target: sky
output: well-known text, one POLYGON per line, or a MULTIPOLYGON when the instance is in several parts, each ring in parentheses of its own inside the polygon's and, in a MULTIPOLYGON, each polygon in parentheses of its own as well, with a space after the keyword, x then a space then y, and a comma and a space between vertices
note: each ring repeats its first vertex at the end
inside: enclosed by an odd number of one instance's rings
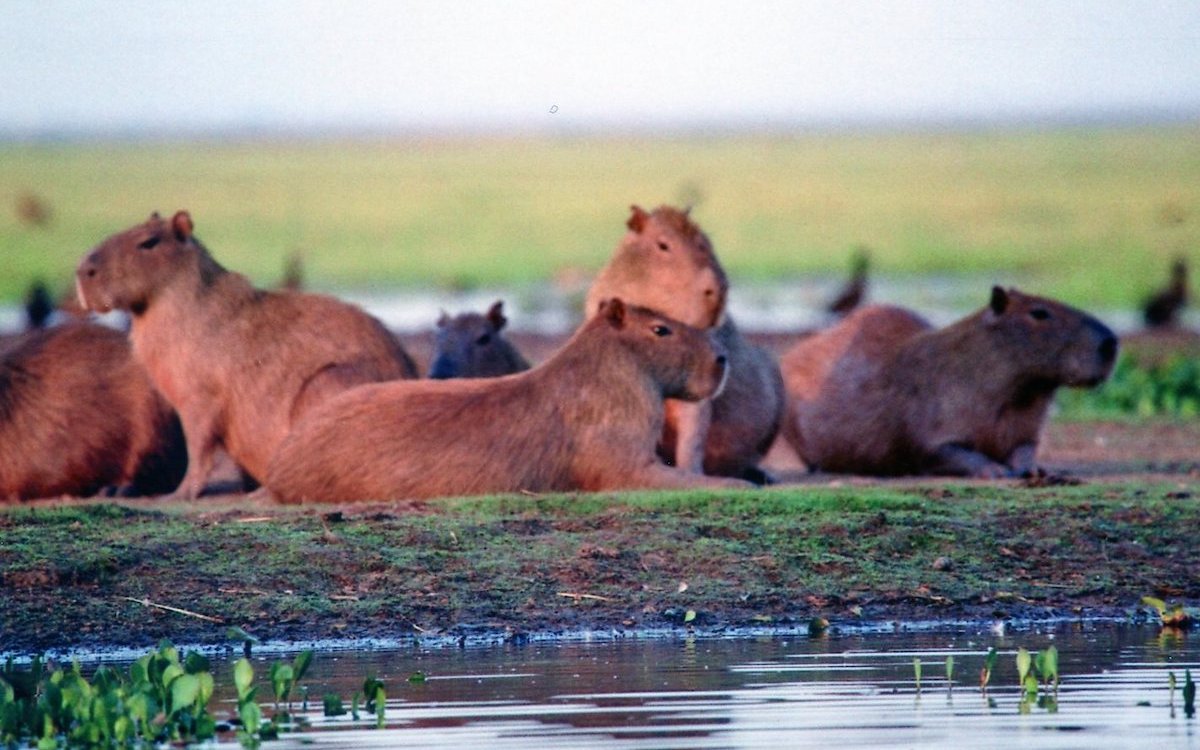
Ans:
POLYGON ((271 131, 438 130, 559 132, 677 128, 741 128, 915 122, 1014 122, 1071 119, 1200 119, 1200 1, 1134 2, 1127 0, 975 0, 728 2, 549 1, 473 2, 408 2, 307 0, 171 1, 8 0, 0 24, 0 135, 27 137, 68 134, 200 133, 250 129, 271 131))

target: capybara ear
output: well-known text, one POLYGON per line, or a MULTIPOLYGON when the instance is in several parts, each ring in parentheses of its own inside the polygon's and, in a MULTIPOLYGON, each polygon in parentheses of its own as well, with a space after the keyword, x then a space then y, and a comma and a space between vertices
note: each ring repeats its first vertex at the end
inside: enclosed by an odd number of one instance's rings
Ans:
POLYGON ((989 306, 992 311, 995 315, 1002 315, 1008 307, 1009 303, 1009 296, 1007 292, 999 286, 993 286, 990 299, 989 306))
POLYGON ((489 309, 486 315, 487 320, 489 321, 495 330, 499 331, 505 326, 507 319, 503 313, 503 300, 498 300, 489 309))
POLYGON ((644 228, 647 221, 650 215, 638 205, 635 204, 630 206, 632 214, 627 221, 627 227, 631 230, 640 234, 644 228))
POLYGON ((156 222, 161 220, 161 216, 157 210, 151 212, 151 214, 148 221, 154 221, 156 222))
POLYGON ((176 213, 172 220, 172 228, 177 240, 181 242, 187 242, 192 236, 194 226, 188 211, 182 210, 176 213))
POLYGON ((600 303, 599 314, 607 320, 614 328, 619 329, 623 328, 625 320, 625 305, 621 299, 615 297, 600 303))

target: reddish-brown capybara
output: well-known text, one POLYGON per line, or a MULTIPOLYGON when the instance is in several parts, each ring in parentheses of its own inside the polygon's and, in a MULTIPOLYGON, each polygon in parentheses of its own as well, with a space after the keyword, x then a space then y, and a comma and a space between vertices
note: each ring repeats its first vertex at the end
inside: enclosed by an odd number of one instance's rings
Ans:
POLYGON ((451 317, 443 312, 437 323, 434 348, 428 377, 436 379, 494 377, 520 372, 529 369, 529 363, 501 333, 508 320, 503 313, 503 301, 497 301, 483 314, 468 312, 451 317))
POLYGON ((1047 411, 1058 386, 1094 387, 1109 375, 1119 346, 1115 334, 1095 318, 1060 303, 995 286, 987 307, 945 328, 935 329, 914 313, 898 307, 872 306, 860 309, 830 329, 803 340, 780 359, 791 403, 783 433, 811 470, 886 475, 925 473, 988 477, 1025 476, 1037 473, 1036 450, 1047 411))
POLYGON ((586 316, 594 316, 599 301, 614 295, 699 328, 714 328, 716 338, 728 353, 730 365, 729 383, 717 399, 699 404, 668 402, 666 426, 660 451, 665 460, 689 471, 745 478, 762 484, 770 478, 757 466, 775 438, 785 410, 784 388, 777 363, 768 352, 746 341, 724 309, 729 283, 706 234, 691 220, 687 212, 663 205, 648 213, 635 205, 627 222, 628 231, 588 292, 586 316))
POLYGON ((335 394, 362 383, 417 376, 411 359, 381 323, 358 308, 326 296, 256 289, 243 275, 225 270, 194 236, 192 218, 182 210, 166 221, 154 213, 147 222, 110 236, 83 258, 77 270, 78 295, 84 307, 101 311, 118 309, 130 311, 133 352, 156 386, 179 413, 187 440, 189 468, 178 495, 197 497, 211 471, 214 451, 220 445, 249 476, 261 482, 271 456, 298 416, 335 394))
POLYGON ((93 323, 75 322, 27 333, 0 354, 0 501, 66 495, 89 496, 111 486, 128 495, 158 494, 171 491, 184 475, 187 460, 182 431, 173 410, 156 392, 143 369, 133 359, 125 334, 93 323))
POLYGON ((271 464, 265 485, 284 502, 417 498, 523 491, 594 491, 630 488, 750 486, 738 480, 703 476, 663 465, 654 450, 662 430, 664 397, 697 400, 717 393, 726 373, 725 356, 706 333, 617 299, 602 302, 598 315, 586 324, 547 362, 530 371, 496 378, 407 381, 362 386, 326 402, 300 421, 281 445, 271 464))

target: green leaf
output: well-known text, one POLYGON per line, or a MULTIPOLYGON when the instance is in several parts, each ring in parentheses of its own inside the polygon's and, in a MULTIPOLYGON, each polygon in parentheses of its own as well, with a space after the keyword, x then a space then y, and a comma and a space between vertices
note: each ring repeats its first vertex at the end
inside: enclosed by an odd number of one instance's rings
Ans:
POLYGON ((913 659, 913 667, 917 693, 921 691, 921 682, 922 666, 920 658, 918 657, 913 659))
POLYGON ((427 678, 425 674, 421 671, 417 671, 408 676, 408 682, 411 684, 420 684, 425 682, 427 678))
POLYGON ((347 712, 339 695, 335 693, 326 693, 323 698, 324 717, 333 717, 345 715, 347 712))
POLYGON ((189 652, 185 658, 183 664, 185 672, 189 674, 196 674, 209 671, 210 667, 209 660, 203 655, 197 652, 189 652))
POLYGON ((1048 683, 1052 682, 1057 683, 1058 679, 1058 654, 1056 646, 1052 645, 1037 654, 1036 663, 1037 670, 1041 680, 1048 683))
POLYGON ((302 680, 314 657, 314 651, 310 649, 302 652, 295 657, 292 668, 294 674, 293 678, 294 682, 298 683, 302 680))
POLYGON ((948 683, 953 683, 954 659, 953 655, 947 655, 945 662, 946 680, 947 678, 948 683))
POLYGON ((239 699, 243 698, 253 682, 253 668, 248 659, 242 658, 237 661, 234 666, 234 680, 239 699))
POLYGON ((1161 617, 1166 613, 1167 607, 1166 603, 1161 599, 1150 596, 1144 596, 1140 599, 1142 603, 1155 609, 1161 617))
POLYGON ((171 699, 171 714, 176 713, 185 708, 191 707, 196 701, 200 693, 201 686, 199 678, 195 675, 187 674, 181 674, 170 681, 171 699))
POLYGON ((227 629, 226 636, 228 640, 247 642, 254 644, 260 643, 259 639, 250 634, 240 627, 232 626, 227 629))
POLYGON ((1023 681, 1023 685, 1024 691, 1027 697, 1031 697, 1037 695, 1039 684, 1036 677, 1031 673, 1026 675, 1023 681))
POLYGON ((207 671, 196 675, 199 683, 199 691, 197 699, 197 705, 201 707, 207 706, 211 698, 214 691, 214 679, 211 673, 207 671))
POLYGON ((1029 652, 1024 647, 1020 647, 1016 656, 1016 662, 1018 673, 1019 684, 1024 685, 1032 664, 1032 658, 1029 652))
POLYGON ((683 622, 686 624, 692 622, 697 617, 696 611, 690 609, 686 611, 683 622))
POLYGON ((240 707, 238 712, 245 732, 251 735, 258 734, 261 724, 262 715, 261 710, 257 703, 249 702, 244 704, 240 707))

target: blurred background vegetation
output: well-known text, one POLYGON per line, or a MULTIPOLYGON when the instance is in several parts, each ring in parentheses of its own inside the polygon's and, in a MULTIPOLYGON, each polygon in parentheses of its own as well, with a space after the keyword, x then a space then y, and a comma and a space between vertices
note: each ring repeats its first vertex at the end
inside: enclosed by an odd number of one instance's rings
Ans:
POLYGON ((1165 281, 1172 258, 1184 256, 1200 267, 1200 125, 916 132, 652 137, 289 139, 0 143, 0 302, 16 302, 34 276, 66 290, 79 257, 105 236, 145 219, 151 211, 191 210, 199 236, 222 263, 265 284, 278 280, 288 254, 303 253, 309 285, 322 290, 386 291, 408 287, 470 288, 577 278, 598 270, 624 230, 629 204, 692 204, 737 285, 785 281, 814 273, 842 273, 855 247, 870 247, 876 273, 887 276, 995 275, 1045 295, 1098 309, 1132 308, 1165 281), (42 224, 23 217, 21 206, 33 197, 47 210, 42 224))

